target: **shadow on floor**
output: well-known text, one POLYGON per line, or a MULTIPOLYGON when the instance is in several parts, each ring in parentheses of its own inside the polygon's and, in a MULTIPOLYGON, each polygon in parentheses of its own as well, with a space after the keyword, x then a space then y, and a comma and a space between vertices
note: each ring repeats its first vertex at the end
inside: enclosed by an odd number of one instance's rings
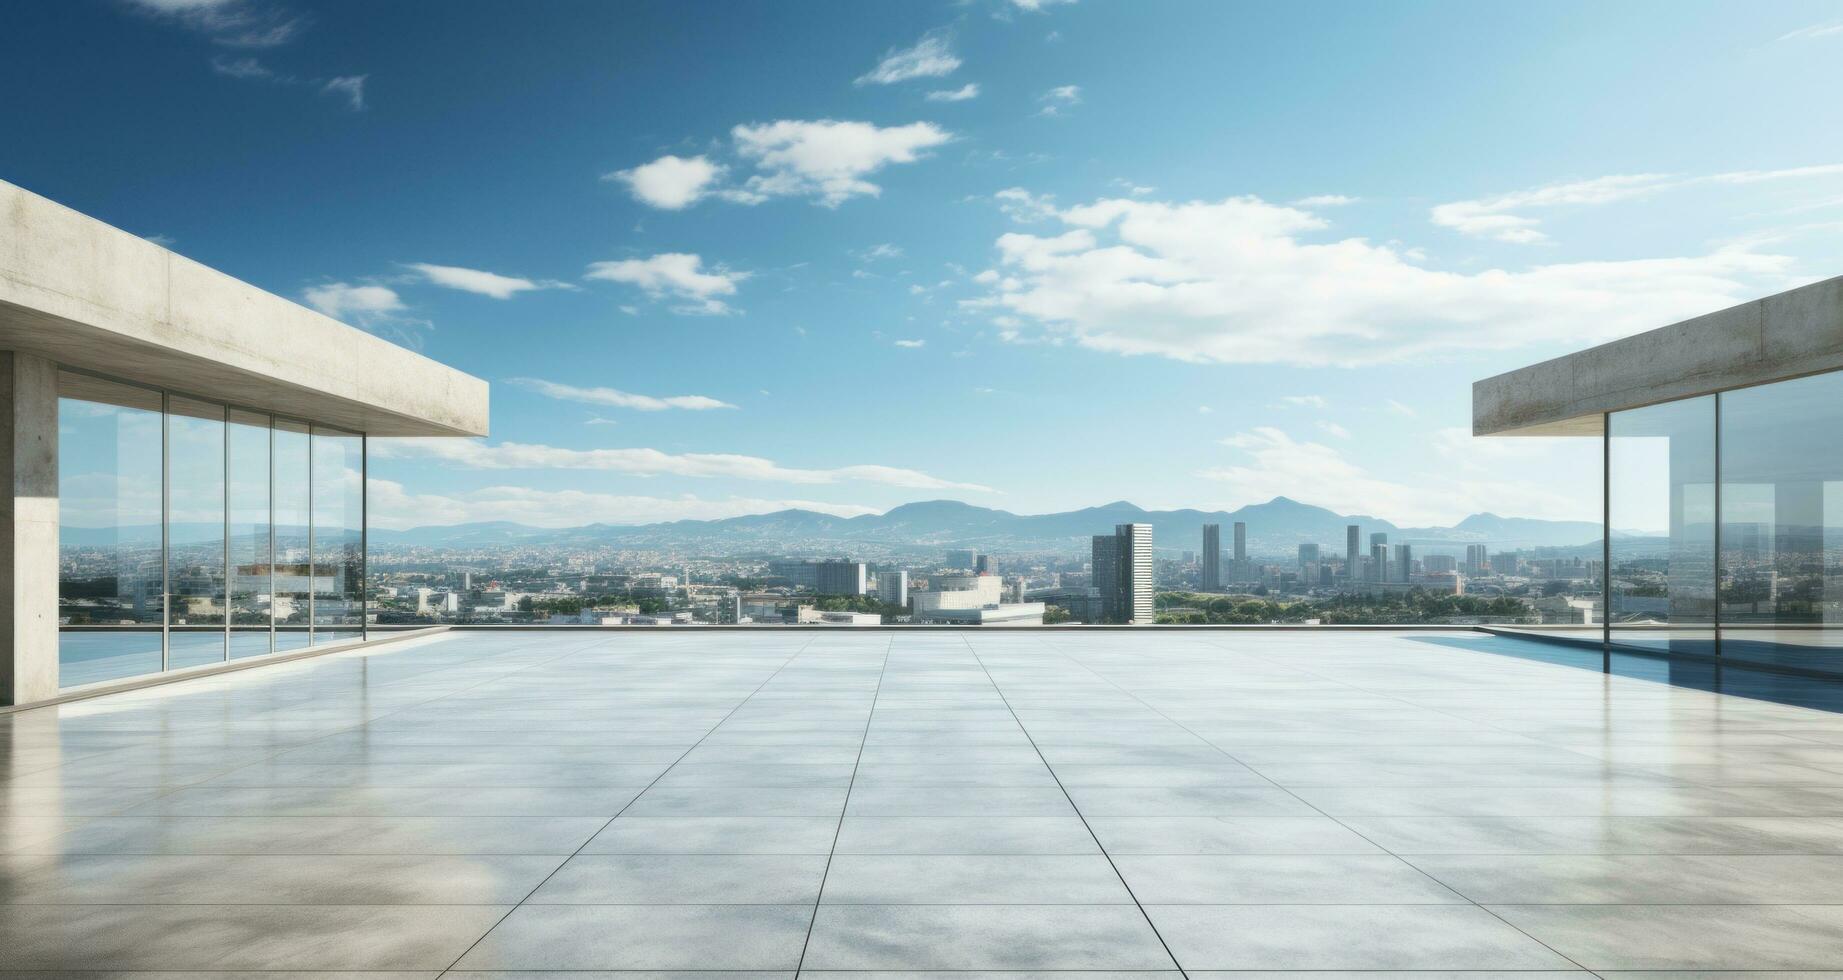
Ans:
POLYGON ((1480 635, 1475 637, 1439 636, 1415 637, 1415 641, 1444 647, 1573 667, 1687 688, 1828 711, 1843 712, 1843 681, 1791 675, 1736 666, 1615 652, 1607 657, 1601 651, 1581 646, 1501 636, 1480 635))

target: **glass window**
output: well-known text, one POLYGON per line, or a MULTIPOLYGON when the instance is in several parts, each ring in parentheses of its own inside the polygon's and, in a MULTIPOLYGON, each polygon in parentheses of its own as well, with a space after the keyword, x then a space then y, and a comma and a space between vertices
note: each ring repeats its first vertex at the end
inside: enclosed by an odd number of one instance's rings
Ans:
POLYGON ((168 466, 168 548, 167 577, 169 625, 167 662, 170 670, 222 661, 226 656, 226 434, 225 407, 174 396, 168 399, 167 434, 168 466))
POLYGON ((312 431, 312 482, 313 640, 315 644, 345 642, 362 638, 364 619, 363 493, 363 440, 357 435, 316 427, 312 431))
POLYGON ((1720 408, 1722 545, 1720 615, 1722 656, 1822 669, 1843 669, 1843 423, 1843 374, 1829 374, 1723 393, 1720 408))
POLYGON ((235 658, 271 653, 272 603, 270 496, 270 429, 268 416, 231 410, 227 445, 230 572, 230 657, 235 658))
POLYGON ((59 430, 60 553, 59 622, 73 628, 60 634, 60 684, 72 686, 158 671, 162 666, 162 435, 160 394, 68 372, 60 375, 59 430))
POLYGON ((310 440, 307 426, 279 418, 274 423, 271 495, 273 500, 274 576, 272 599, 276 629, 274 644, 277 651, 295 650, 309 645, 309 609, 312 597, 310 553, 310 440))
POLYGON ((1607 431, 1609 556, 1608 623, 1611 642, 1631 648, 1714 655, 1715 574, 1715 399, 1707 396, 1610 414, 1607 431))

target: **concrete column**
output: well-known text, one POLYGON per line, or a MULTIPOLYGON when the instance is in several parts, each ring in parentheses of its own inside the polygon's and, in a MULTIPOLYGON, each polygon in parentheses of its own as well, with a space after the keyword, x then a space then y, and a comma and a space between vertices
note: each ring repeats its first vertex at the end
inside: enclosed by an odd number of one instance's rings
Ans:
POLYGON ((57 367, 51 360, 36 356, 0 350, 0 471, 7 475, 10 488, 0 495, 0 705, 23 704, 55 696, 59 688, 58 655, 58 436, 57 367))

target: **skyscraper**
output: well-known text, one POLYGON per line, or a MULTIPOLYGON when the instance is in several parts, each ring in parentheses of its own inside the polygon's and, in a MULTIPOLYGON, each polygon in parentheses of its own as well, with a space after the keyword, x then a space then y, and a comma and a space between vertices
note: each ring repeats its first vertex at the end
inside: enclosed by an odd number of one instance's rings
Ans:
POLYGON ((1371 581, 1380 583, 1389 581, 1388 567, 1389 565, 1387 544, 1375 542, 1376 535, 1372 535, 1369 575, 1371 581))
POLYGON ((1411 582, 1413 561, 1411 545, 1404 543, 1395 546, 1396 561, 1398 568, 1394 580, 1403 583, 1411 582))
POLYGON ((878 597, 881 601, 898 605, 908 605, 908 574, 906 570, 880 572, 877 577, 877 585, 878 597))
POLYGON ((1104 622, 1143 625, 1154 622, 1153 591, 1152 525, 1148 524, 1120 524, 1112 535, 1095 535, 1092 539, 1092 560, 1093 582, 1101 597, 1104 622))
POLYGON ((1219 591, 1222 585, 1221 568, 1220 524, 1211 523, 1202 525, 1202 557, 1201 574, 1202 590, 1210 592, 1219 591))
POLYGON ((1467 544, 1464 572, 1469 577, 1481 576, 1489 570, 1487 548, 1482 544, 1467 544))
POLYGON ((1357 524, 1347 525, 1347 542, 1344 575, 1346 580, 1353 581, 1357 578, 1360 561, 1360 529, 1357 524))
POLYGON ((1246 537, 1247 523, 1238 521, 1233 524, 1233 546, 1234 550, 1233 557, 1238 566, 1247 560, 1246 537))
POLYGON ((1297 555, 1299 568, 1303 572, 1308 570, 1308 566, 1318 564, 1320 560, 1320 547, 1315 543, 1302 543, 1298 546, 1297 555))

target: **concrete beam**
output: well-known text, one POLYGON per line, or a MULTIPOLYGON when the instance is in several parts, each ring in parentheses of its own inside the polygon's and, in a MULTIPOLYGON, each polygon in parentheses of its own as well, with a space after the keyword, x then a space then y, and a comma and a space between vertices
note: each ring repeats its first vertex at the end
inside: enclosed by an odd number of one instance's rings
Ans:
POLYGON ((1843 369, 1843 277, 1836 277, 1475 382, 1473 388, 1474 435, 1598 435, 1602 432, 1602 413, 1843 369))
POLYGON ((0 494, 0 706, 34 702, 56 696, 59 689, 58 632, 58 433, 57 368, 49 359, 0 350, 0 470, 8 476, 8 486, 0 494))
POLYGON ((0 347, 141 383, 382 436, 486 435, 488 428, 488 383, 238 280, 0 180, 0 347))

